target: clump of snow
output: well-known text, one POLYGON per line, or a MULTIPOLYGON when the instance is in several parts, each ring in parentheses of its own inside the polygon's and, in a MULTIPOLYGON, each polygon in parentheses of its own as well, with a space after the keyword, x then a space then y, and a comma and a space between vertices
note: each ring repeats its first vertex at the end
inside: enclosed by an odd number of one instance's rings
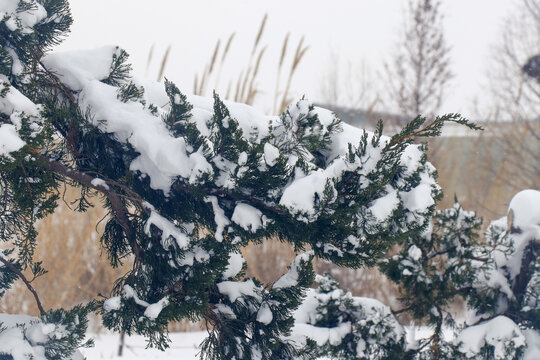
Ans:
POLYGON ((409 248, 408 253, 409 257, 416 261, 418 261, 422 255, 422 250, 415 245, 413 245, 409 248))
POLYGON ((226 216, 224 211, 219 205, 218 200, 216 196, 209 196, 205 198, 205 201, 211 203, 214 213, 214 220, 216 224, 216 230, 214 235, 217 241, 219 242, 223 241, 223 232, 226 226, 230 224, 229 220, 226 216))
POLYGON ((159 315, 160 314, 164 307, 166 307, 169 303, 168 297, 164 297, 159 301, 158 302, 153 304, 149 304, 144 312, 144 316, 152 320, 155 320, 159 315))
POLYGON ((534 227, 540 230, 540 191, 528 189, 519 192, 511 199, 508 210, 513 212, 513 226, 525 230, 534 227))
POLYGON ((242 227, 246 231, 256 232, 262 225, 261 216, 262 218, 262 212, 256 208, 250 205, 243 203, 238 203, 235 208, 231 220, 242 227))
POLYGON ((351 333, 352 326, 350 322, 346 322, 344 323, 340 323, 338 326, 330 328, 323 327, 319 327, 303 323, 299 323, 295 324, 293 331, 295 335, 305 336, 315 341, 318 346, 322 346, 327 343, 331 345, 339 345, 346 336, 351 333))
POLYGON ((241 254, 236 252, 232 252, 229 256, 229 261, 224 273, 223 272, 222 279, 225 280, 231 278, 232 278, 238 274, 242 269, 244 262, 244 260, 241 254))
POLYGON ((504 316, 499 316, 491 320, 485 322, 479 325, 469 327, 462 331, 456 340, 456 343, 461 344, 460 349, 466 356, 471 358, 478 354, 482 347, 487 346, 493 347, 494 359, 508 359, 508 349, 514 350, 525 345, 525 337, 517 325, 511 320, 504 316))
POLYGON ((105 180, 98 178, 94 178, 93 180, 92 178, 91 184, 96 187, 101 187, 106 190, 110 190, 109 186, 108 185, 105 180))
POLYGON ((271 310, 268 304, 264 302, 257 313, 257 316, 256 321, 257 321, 265 325, 267 325, 271 323, 273 319, 273 315, 271 310))
POLYGON ((430 184, 425 183, 421 183, 416 187, 412 189, 408 192, 400 192, 403 202, 405 208, 411 211, 417 211, 421 212, 426 210, 429 207, 435 204, 432 194, 432 188, 430 184))
POLYGON ((290 339, 294 341, 300 346, 305 345, 307 339, 314 340, 324 353, 329 352, 331 347, 336 346, 349 349, 355 349, 356 356, 350 358, 382 358, 385 351, 384 347, 388 345, 399 346, 404 343, 405 331, 392 314, 389 307, 374 299, 355 297, 350 293, 337 288, 337 284, 328 283, 328 278, 317 275, 316 280, 321 286, 317 289, 309 289, 305 299, 294 314, 295 322, 290 339), (328 318, 336 320, 331 327, 327 322, 328 318), (327 313, 333 310, 337 313, 327 313))
POLYGON ((104 301, 103 305, 103 309, 107 312, 119 310, 121 307, 121 297, 119 296, 115 296, 104 301))
POLYGON ((112 63, 113 55, 119 55, 120 49, 116 46, 105 46, 96 49, 60 52, 52 52, 43 57, 42 61, 44 65, 48 70, 58 74, 60 80, 71 89, 75 91, 80 91, 84 88, 85 84, 93 80, 104 80, 109 76, 112 63))
POLYGON ((289 270, 282 276, 273 284, 272 289, 278 289, 291 287, 297 285, 299 280, 299 269, 302 263, 302 262, 306 262, 310 260, 314 253, 313 251, 310 251, 297 255, 290 266, 289 270))
POLYGON ((289 185, 285 189, 281 197, 279 204, 288 208, 291 213, 304 213, 308 215, 308 221, 315 217, 315 199, 317 195, 320 199, 324 196, 324 192, 327 182, 334 178, 340 178, 345 171, 354 171, 356 166, 348 164, 343 157, 337 159, 325 169, 318 169, 312 172, 308 175, 295 180, 289 185))
POLYGON ((371 213, 375 216, 377 220, 382 222, 388 218, 395 210, 399 204, 400 200, 399 199, 397 190, 393 190, 388 192, 385 196, 380 197, 373 202, 369 209, 371 213))
MULTIPOLYGON (((0 111, 5 114, 9 116, 15 113, 23 113, 29 116, 37 117, 40 113, 40 106, 35 104, 11 85, 8 90, 4 97, 0 97, 0 111)), ((4 84, 9 84, 9 79, 4 75, 0 75, 0 86, 3 91, 6 85, 4 84)), ((15 125, 20 125, 18 122, 14 122, 15 125)))
POLYGON ((16 130, 15 126, 10 124, 2 124, 0 127, 0 156, 9 156, 10 153, 16 151, 20 149, 25 145, 24 141, 20 139, 16 130))
POLYGON ((260 301, 260 295, 258 295, 256 291, 257 287, 253 281, 250 279, 244 282, 230 281, 224 281, 217 284, 218 289, 220 293, 228 297, 231 303, 235 302, 239 298, 245 296, 250 296, 256 298, 260 301))
POLYGON ((199 246, 194 246, 193 249, 185 253, 183 258, 179 261, 179 265, 184 266, 184 265, 191 266, 194 264, 194 260, 200 263, 208 261, 210 258, 210 254, 205 250, 199 246))
POLYGON ((264 155, 266 163, 270 166, 273 166, 275 163, 280 154, 278 148, 267 142, 264 146, 264 155))
POLYGON ((155 211, 151 209, 151 214, 146 222, 144 230, 147 235, 151 237, 151 225, 155 226, 162 231, 161 238, 161 244, 166 250, 170 245, 170 239, 173 238, 176 242, 180 249, 186 250, 190 243, 190 237, 186 234, 179 228, 170 221, 165 218, 155 211))
POLYGON ((420 164, 420 162, 424 154, 420 147, 421 145, 416 144, 412 144, 407 146, 402 154, 400 158, 400 164, 406 167, 406 175, 410 176, 416 172, 420 164))
POLYGON ((150 304, 144 300, 140 299, 136 292, 132 287, 128 285, 124 285, 122 292, 122 294, 123 298, 128 299, 133 299, 135 303, 139 305, 144 307, 148 307, 150 304))
POLYGON ((21 149, 26 144, 20 137, 18 133, 22 126, 22 117, 31 120, 29 125, 32 132, 31 137, 36 136, 41 130, 41 124, 42 120, 40 116, 41 107, 36 105, 16 89, 12 86, 6 85, 9 84, 9 79, 4 75, 0 75, 0 88, 3 92, 6 86, 10 86, 9 87, 4 97, 0 97, 0 112, 8 116, 11 124, 0 124, 0 156, 5 156, 9 158, 10 153, 21 149))
POLYGON ((112 297, 104 301, 103 308, 105 312, 116 311, 121 310, 122 299, 132 299, 136 304, 141 306, 145 308, 143 315, 147 318, 151 320, 155 320, 160 314, 163 309, 164 308, 169 305, 168 295, 164 297, 155 303, 149 303, 141 299, 136 292, 132 287, 126 284, 122 290, 121 296, 112 297))

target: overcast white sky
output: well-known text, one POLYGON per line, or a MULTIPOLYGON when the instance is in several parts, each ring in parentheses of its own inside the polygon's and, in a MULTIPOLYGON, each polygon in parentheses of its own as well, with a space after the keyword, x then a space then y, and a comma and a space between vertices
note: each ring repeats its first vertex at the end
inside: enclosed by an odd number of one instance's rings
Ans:
MULTIPOLYGON (((273 93, 275 81, 275 67, 285 34, 290 31, 294 46, 302 35, 310 48, 303 61, 293 83, 293 92, 299 96, 304 94, 313 101, 321 101, 321 82, 332 61, 332 53, 337 53, 342 64, 348 62, 358 67, 365 62, 375 78, 382 62, 388 60, 399 37, 398 33, 402 24, 402 15, 406 2, 402 0, 273 0, 269 1, 247 0, 155 0, 151 1, 133 0, 70 0, 74 21, 71 35, 60 48, 67 49, 86 49, 108 44, 120 45, 130 53, 132 62, 139 74, 144 74, 149 50, 155 43, 154 58, 162 56, 167 46, 172 45, 166 76, 175 81, 182 90, 191 91, 195 73, 201 73, 218 38, 226 39, 232 31, 237 33, 225 67, 231 73, 222 75, 221 93, 225 91, 227 81, 235 75, 247 61, 258 26, 265 13, 269 16, 263 43, 270 44, 261 67, 265 70, 260 79, 260 87, 273 93)), ((445 0, 443 4, 446 15, 445 25, 448 43, 452 46, 453 71, 456 75, 449 95, 441 111, 461 112, 467 115, 474 97, 482 97, 491 46, 498 42, 503 17, 512 11, 517 0, 445 0)), ((160 64, 155 60, 151 65, 150 76, 155 77, 160 64)))

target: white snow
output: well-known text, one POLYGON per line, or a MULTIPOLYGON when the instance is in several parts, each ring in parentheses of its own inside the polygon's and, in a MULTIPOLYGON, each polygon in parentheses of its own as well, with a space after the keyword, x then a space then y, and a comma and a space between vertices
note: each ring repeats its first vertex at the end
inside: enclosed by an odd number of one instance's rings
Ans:
POLYGON ((350 322, 344 322, 346 323, 341 323, 336 327, 331 328, 319 327, 308 324, 302 323, 297 323, 294 325, 293 332, 296 336, 304 336, 309 338, 313 340, 320 346, 322 346, 328 342, 332 345, 339 345, 344 337, 351 332, 352 327, 350 322))
POLYGON ((179 261, 179 265, 184 266, 184 265, 191 266, 194 264, 194 260, 200 263, 208 261, 210 258, 210 254, 205 250, 199 246, 194 246, 193 249, 185 253, 183 258, 179 261))
POLYGON ((456 343, 461 343, 460 350, 465 353, 468 357, 474 357, 485 344, 494 346, 494 359, 506 360, 505 352, 507 346, 519 347, 525 345, 525 337, 517 325, 511 320, 504 316, 499 316, 491 320, 485 322, 479 325, 469 327, 463 330, 458 337, 456 343))
MULTIPOLYGON (((0 111, 9 116, 15 113, 24 113, 29 116, 39 116, 40 111, 41 107, 35 104, 25 96, 12 86, 10 86, 8 91, 4 98, 0 97, 0 111)), ((4 75, 0 75, 0 86, 3 91, 4 83, 9 83, 9 79, 4 75)), ((14 122, 15 125, 20 126, 20 123, 14 122)))
POLYGON ((257 317, 256 320, 261 323, 265 325, 267 325, 271 323, 273 319, 273 315, 271 310, 268 304, 264 302, 257 313, 257 317))
POLYGON ((248 159, 248 154, 244 151, 240 153, 238 159, 238 165, 242 166, 245 165, 248 159))
POLYGON ((425 211, 428 207, 432 206, 435 202, 432 196, 432 189, 430 185, 425 183, 421 183, 416 187, 412 189, 408 192, 400 192, 401 197, 405 208, 411 211, 425 211))
POLYGON ((107 312, 115 310, 119 310, 121 307, 121 297, 119 296, 114 296, 116 297, 112 297, 104 301, 103 305, 103 309, 107 312))
POLYGON ((181 229, 155 211, 151 209, 151 214, 146 223, 144 230, 147 235, 151 237, 151 225, 154 225, 162 231, 161 238, 161 244, 166 250, 170 245, 170 238, 173 237, 179 247, 179 248, 184 250, 187 249, 190 243, 190 239, 188 235, 184 233, 181 229))
POLYGON ((420 145, 416 144, 412 144, 407 146, 403 152, 400 158, 400 164, 406 167, 406 174, 411 175, 418 169, 423 153, 421 150, 420 145))
POLYGON ((216 284, 220 293, 224 295, 228 296, 231 303, 235 302, 237 299, 243 296, 251 296, 256 298, 260 300, 260 296, 256 292, 255 290, 257 287, 253 281, 250 279, 244 282, 228 281, 224 281, 216 284))
POLYGON ((241 254, 236 252, 233 252, 229 254, 229 259, 228 264, 222 276, 222 280, 226 280, 235 276, 241 271, 243 266, 244 260, 241 254))
POLYGON ((218 198, 215 196, 209 196, 205 198, 205 201, 211 203, 214 213, 214 220, 216 224, 216 230, 214 235, 217 241, 219 242, 223 241, 223 231, 225 230, 225 226, 229 225, 230 223, 229 219, 225 216, 225 212, 219 205, 218 198))
POLYGON ((525 230, 531 227, 540 230, 540 191, 528 189, 519 192, 511 199, 509 206, 509 210, 513 211, 514 218, 513 219, 513 226, 525 230))
MULTIPOLYGON (((26 144, 19 136, 17 131, 20 130, 22 125, 21 119, 24 115, 31 120, 30 127, 33 132, 30 136, 35 136, 41 129, 40 123, 43 120, 39 117, 41 108, 32 102, 11 85, 4 97, 0 97, 0 112, 8 116, 12 124, 0 124, 0 156, 4 156, 9 157, 9 154, 22 148, 26 144)), ((4 75, 0 75, 0 89, 4 90, 5 84, 9 83, 9 79, 4 75)))
POLYGON ((141 306, 145 308, 143 315, 149 319, 154 320, 158 317, 161 312, 169 303, 168 296, 163 297, 163 298, 155 303, 149 303, 141 299, 140 298, 132 287, 128 285, 124 285, 121 296, 112 297, 104 301, 103 308, 106 312, 120 310, 121 306, 121 299, 133 299, 136 304, 141 306))
POLYGON ((123 297, 127 299, 133 299, 135 303, 146 308, 150 305, 149 303, 139 298, 139 297, 136 292, 132 287, 128 285, 124 285, 122 292, 123 297))
POLYGON ((315 253, 313 251, 309 251, 304 253, 297 255, 291 264, 289 270, 283 275, 273 284, 272 288, 275 289, 285 288, 295 286, 298 284, 299 276, 298 270, 302 262, 309 261, 311 256, 315 253))
POLYGON ((408 253, 409 257, 416 261, 418 261, 422 255, 422 250, 415 245, 413 245, 409 248, 408 253))
POLYGON ((248 231, 255 232, 262 227, 261 216, 262 218, 262 212, 256 208, 250 205, 244 203, 240 203, 236 205, 236 206, 231 219, 233 222, 241 226, 244 230, 248 231))
POLYGON ((43 57, 42 62, 48 70, 59 75, 59 79, 72 90, 79 91, 83 89, 85 84, 93 80, 103 80, 108 77, 111 69, 113 55, 120 52, 119 47, 110 45, 90 50, 71 51, 63 52, 52 52, 43 57))
POLYGON ((170 347, 164 351, 152 348, 147 348, 146 340, 143 336, 135 335, 125 337, 125 345, 122 358, 117 356, 120 336, 117 334, 106 333, 96 334, 91 336, 95 342, 95 347, 80 349, 83 356, 89 360, 107 359, 126 360, 151 359, 156 360, 200 360, 197 355, 200 350, 198 345, 209 335, 204 331, 199 331, 195 332, 169 333, 171 341, 170 347))
POLYGON ((198 176, 204 173, 212 173, 212 168, 201 153, 195 152, 188 155, 184 138, 172 138, 162 119, 153 115, 138 102, 130 102, 124 103, 117 99, 116 88, 103 83, 97 80, 93 80, 86 83, 80 95, 80 101, 82 108, 89 107, 93 112, 94 125, 100 127, 103 131, 115 134, 119 141, 128 142, 141 154, 130 164, 130 170, 134 171, 138 170, 150 176, 150 184, 152 188, 162 190, 167 194, 174 179, 178 176, 188 179, 191 183, 195 182, 198 176))
POLYGON ((106 190, 110 190, 109 186, 108 185, 105 180, 98 178, 94 178, 93 180, 92 178, 91 184, 96 187, 101 187, 106 190))
POLYGON ((318 169, 312 172, 308 175, 304 177, 295 179, 291 184, 286 187, 282 195, 279 204, 288 208, 291 213, 305 213, 308 217, 308 221, 315 216, 315 206, 314 202, 316 193, 321 198, 323 197, 326 184, 328 180, 341 177, 342 173, 347 170, 354 170, 354 165, 352 166, 345 161, 344 156, 337 159, 325 169, 318 169))
POLYGON ((379 198, 375 200, 372 204, 369 209, 374 216, 375 216, 377 220, 381 222, 386 220, 393 212, 399 204, 400 200, 398 196, 397 190, 390 190, 386 195, 379 198))
POLYGON ((19 0, 2 0, 0 3, 0 19, 8 16, 11 18, 5 22, 10 31, 14 31, 20 28, 23 33, 29 33, 33 31, 32 27, 42 20, 47 17, 47 13, 44 7, 36 1, 33 8, 23 11, 17 12, 19 0))
POLYGON ((530 329, 523 331, 527 344, 527 348, 523 356, 523 360, 536 360, 540 359, 540 333, 530 329))
POLYGON ((144 312, 144 316, 152 320, 155 320, 159 315, 160 314, 164 307, 166 307, 169 303, 168 297, 166 296, 156 303, 148 305, 145 311, 144 312))
POLYGON ((18 134, 14 125, 8 124, 2 124, 0 127, 0 156, 9 156, 10 153, 18 150, 22 148, 25 144, 23 140, 19 138, 18 134))
MULTIPOLYGON (((0 332, 0 354, 11 354, 14 360, 26 360, 31 358, 35 360, 46 360, 43 346, 41 344, 51 338, 55 338, 60 339, 66 335, 62 328, 58 327, 53 324, 45 324, 38 318, 25 315, 20 315, 0 314, 0 324, 6 329, 0 332), (24 329, 19 327, 24 325, 24 329)), ((70 359, 77 360, 82 359, 81 353, 77 352, 70 359)))
POLYGON ((271 166, 275 165, 276 159, 279 157, 280 153, 278 148, 267 142, 264 146, 264 155, 266 163, 270 166, 271 166))

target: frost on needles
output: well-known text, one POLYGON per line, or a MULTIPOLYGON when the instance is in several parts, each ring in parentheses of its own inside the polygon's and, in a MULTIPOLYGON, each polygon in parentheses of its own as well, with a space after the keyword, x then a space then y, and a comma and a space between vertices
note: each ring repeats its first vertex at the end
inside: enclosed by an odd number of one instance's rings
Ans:
MULTIPOLYGON (((521 280, 527 295, 526 306, 519 309, 532 317, 492 317, 506 312, 517 298, 507 291, 522 273, 505 273, 499 262, 484 256, 486 268, 473 262, 482 248, 459 236, 460 227, 471 223, 454 220, 455 209, 444 216, 455 222, 444 222, 443 238, 432 228, 443 215, 432 213, 442 193, 435 180, 435 168, 427 162, 425 146, 412 144, 413 138, 438 135, 443 124, 451 121, 477 127, 454 113, 429 121, 419 116, 394 137, 383 136, 381 124, 373 134, 342 123, 332 112, 314 106, 304 98, 294 103, 280 116, 264 116, 249 106, 223 101, 216 95, 207 99, 182 93, 173 82, 149 83, 131 76, 126 52, 114 46, 79 52, 50 52, 51 48, 66 35, 72 20, 66 0, 8 0, 0 2, 0 237, 3 249, 0 255, 0 296, 17 280, 24 283, 35 300, 42 316, 0 315, 0 354, 19 359, 55 359, 81 356, 76 350, 85 344, 87 318, 90 312, 99 311, 107 328, 147 336, 149 345, 163 349, 168 345, 167 324, 183 319, 208 321, 211 331, 201 347, 203 359, 311 359, 329 354, 342 358, 406 358, 474 351, 499 351, 499 343, 487 331, 479 344, 443 343, 438 336, 447 316, 441 311, 456 291, 448 290, 449 280, 471 281, 473 274, 481 273, 485 280, 471 286, 489 286, 490 300, 485 304, 471 292, 470 300, 479 313, 475 326, 484 326, 486 321, 510 321, 516 330, 503 341, 514 341, 517 359, 538 336, 536 291, 538 276, 521 280), (113 267, 128 261, 133 268, 115 283, 112 295, 69 309, 44 309, 31 285, 32 278, 46 273, 34 255, 36 244, 35 222, 53 212, 59 200, 58 189, 65 183, 82 188, 77 211, 88 209, 90 196, 101 199, 109 214, 100 243, 113 267), (315 278, 311 263, 315 256, 346 267, 379 266, 393 280, 405 286, 404 310, 437 326, 433 337, 416 346, 405 341, 403 329, 387 306, 373 300, 352 297, 329 278, 318 277, 319 290, 309 289, 315 278), (298 255, 278 282, 267 286, 246 275, 242 247, 275 236, 294 245, 298 255), (439 255, 471 258, 463 274, 441 275, 431 259, 439 255), (418 302, 411 298, 416 287, 433 296, 418 302), (388 249, 395 246, 403 251, 387 260, 388 249), (500 307, 500 296, 506 296, 508 307, 500 307), (501 281, 490 281, 494 273, 501 281)), ((512 234, 492 239, 511 254, 526 254, 506 245, 512 234)))

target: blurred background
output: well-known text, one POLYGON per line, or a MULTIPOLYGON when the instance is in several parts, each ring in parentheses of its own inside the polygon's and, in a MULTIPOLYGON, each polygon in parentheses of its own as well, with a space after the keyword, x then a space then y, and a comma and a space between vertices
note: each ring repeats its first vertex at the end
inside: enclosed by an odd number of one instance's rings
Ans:
MULTIPOLYGON (((70 0, 74 21, 71 35, 57 50, 87 49, 110 44, 118 45, 130 53, 135 76, 161 81, 166 77, 175 82, 182 91, 208 96, 215 90, 224 98, 250 104, 263 113, 278 114, 289 104, 304 95, 316 104, 334 110, 342 120, 370 130, 382 118, 388 135, 420 113, 430 117, 449 112, 458 112, 483 126, 484 132, 473 133, 454 127, 447 128, 441 137, 429 141, 429 159, 437 168, 445 197, 438 207, 450 207, 456 195, 465 209, 474 210, 484 218, 484 224, 503 216, 514 193, 524 188, 538 188, 540 177, 540 83, 540 0, 449 0, 335 1, 303 0, 288 1, 216 0, 183 1, 177 0, 70 0)), ((101 294, 108 295, 115 279, 123 273, 123 269, 112 269, 101 256, 99 220, 105 215, 100 204, 82 214, 70 210, 70 198, 76 198, 76 190, 68 188, 57 212, 39 224, 41 240, 36 256, 43 259, 49 273, 35 282, 45 307, 70 306, 101 294)), ((329 271, 355 295, 375 297, 393 306, 399 294, 375 269, 348 270, 317 262, 318 272, 329 271)), ((269 239, 263 244, 246 248, 244 254, 249 264, 248 272, 268 283, 275 281, 286 269, 295 254, 277 239, 269 239)), ((0 312, 36 312, 31 298, 21 286, 8 293, 0 304, 0 312)), ((180 324, 175 329, 191 329, 196 325, 180 324)))

